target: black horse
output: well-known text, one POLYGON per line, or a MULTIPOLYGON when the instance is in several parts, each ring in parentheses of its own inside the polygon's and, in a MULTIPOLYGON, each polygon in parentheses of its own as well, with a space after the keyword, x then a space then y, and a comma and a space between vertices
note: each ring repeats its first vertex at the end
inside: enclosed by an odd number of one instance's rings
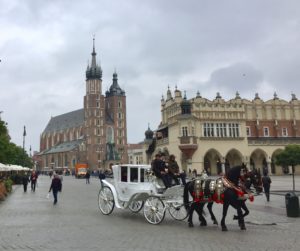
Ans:
POLYGON ((207 203, 207 208, 210 214, 213 223, 217 225, 218 223, 214 214, 213 215, 212 207, 214 202, 212 199, 211 193, 209 189, 209 187, 210 183, 214 180, 210 179, 197 178, 187 183, 184 188, 184 204, 186 208, 189 213, 189 215, 188 219, 189 227, 193 227, 193 213, 195 209, 198 214, 200 223, 200 226, 206 226, 207 224, 206 220, 203 215, 204 215, 204 210, 203 210, 206 203, 207 203), (189 193, 193 198, 193 202, 189 204, 189 193), (199 195, 198 187, 200 189, 202 194, 200 194, 202 195, 197 197, 197 193, 199 195), (203 192, 202 190, 201 190, 203 186, 204 186, 203 192))
MULTIPOLYGON (((247 201, 238 195, 241 194, 248 194, 252 184, 255 188, 257 193, 262 192, 261 180, 258 174, 252 172, 248 172, 245 166, 243 164, 242 166, 232 167, 228 172, 225 178, 227 182, 225 189, 223 193, 216 197, 216 193, 213 194, 208 188, 213 180, 207 179, 200 181, 203 188, 203 181, 207 189, 202 190, 201 198, 195 198, 196 195, 195 190, 196 187, 195 182, 199 182, 198 178, 186 184, 184 191, 184 202, 186 207, 189 211, 189 217, 188 221, 191 228, 193 225, 192 219, 194 209, 199 214, 200 226, 206 226, 207 224, 205 219, 203 216, 203 209, 206 202, 207 202, 207 207, 210 213, 212 220, 214 224, 218 224, 216 219, 212 211, 213 202, 223 202, 223 216, 221 221, 222 231, 227 231, 227 228, 225 224, 225 220, 227 213, 229 205, 230 205, 236 209, 238 214, 234 219, 238 219, 239 225, 242 230, 246 229, 244 221, 244 217, 250 213, 247 207, 245 201, 247 201), (189 197, 188 192, 193 196, 193 202, 189 205, 189 197), (243 186, 241 189, 239 183, 241 179, 243 186), (245 212, 243 214, 242 208, 245 212)), ((218 181, 215 181, 215 186, 218 181)))

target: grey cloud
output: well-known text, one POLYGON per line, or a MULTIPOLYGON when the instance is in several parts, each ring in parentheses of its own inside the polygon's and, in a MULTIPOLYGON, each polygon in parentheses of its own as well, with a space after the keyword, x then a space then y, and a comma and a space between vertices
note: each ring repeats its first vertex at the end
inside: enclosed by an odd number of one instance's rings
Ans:
POLYGON ((259 0, 247 1, 231 0, 227 1, 177 0, 163 0, 141 1, 137 0, 69 1, 65 0, 43 1, 0 0, 0 59, 0 110, 4 110, 2 117, 9 123, 12 139, 21 144, 18 125, 26 123, 33 130, 30 139, 38 150, 39 135, 52 115, 56 116, 82 107, 85 88, 85 71, 92 49, 92 35, 96 34, 96 43, 97 59, 103 70, 103 93, 111 85, 114 68, 118 72, 120 86, 126 90, 128 106, 128 140, 132 143, 142 140, 148 124, 154 129, 160 121, 160 96, 165 93, 169 84, 173 91, 176 84, 181 91, 186 90, 188 98, 195 97, 198 89, 205 98, 213 99, 218 90, 224 98, 232 98, 238 90, 242 97, 252 98, 257 90, 267 99, 272 97, 273 91, 277 91, 280 97, 289 99, 291 91, 300 97, 299 73, 300 61, 299 38, 300 18, 298 12, 300 5, 299 1, 259 0), (39 116, 33 116, 27 111, 34 111, 39 116))

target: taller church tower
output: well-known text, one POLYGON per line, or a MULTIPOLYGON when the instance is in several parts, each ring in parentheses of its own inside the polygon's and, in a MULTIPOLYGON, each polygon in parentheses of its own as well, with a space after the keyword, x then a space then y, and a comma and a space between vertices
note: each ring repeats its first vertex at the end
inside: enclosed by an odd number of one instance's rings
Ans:
POLYGON ((120 87, 118 83, 117 73, 113 73, 113 82, 106 94, 106 96, 102 95, 102 69, 96 62, 95 41, 93 38, 93 48, 91 65, 88 65, 86 72, 86 94, 84 97, 84 109, 86 153, 86 161, 90 169, 94 170, 98 168, 109 168, 111 165, 119 163, 128 163, 127 148, 127 133, 126 110, 126 99, 125 92, 120 87))
POLYGON ((93 38, 93 45, 92 58, 91 65, 87 65, 86 76, 86 94, 84 97, 84 112, 85 128, 86 156, 86 160, 90 169, 94 169, 98 168, 103 167, 104 162, 105 150, 103 146, 106 141, 104 132, 105 130, 105 99, 102 93, 102 70, 100 66, 96 63, 95 40, 93 38))

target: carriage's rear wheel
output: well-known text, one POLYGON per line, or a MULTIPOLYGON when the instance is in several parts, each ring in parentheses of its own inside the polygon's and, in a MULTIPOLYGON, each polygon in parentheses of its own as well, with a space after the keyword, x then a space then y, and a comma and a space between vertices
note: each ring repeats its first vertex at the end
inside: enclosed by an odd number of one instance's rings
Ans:
POLYGON ((144 205, 144 201, 133 201, 129 204, 129 208, 132 212, 137 213, 142 209, 144 205))
POLYGON ((152 196, 151 196, 145 201, 144 208, 144 216, 149 223, 154 224, 158 224, 162 222, 165 216, 165 206, 163 202, 160 198, 152 196))
POLYGON ((172 218, 173 218, 180 221, 184 220, 188 217, 188 213, 184 205, 185 204, 179 203, 173 202, 175 203, 170 203, 168 210, 172 218))
POLYGON ((100 210, 104 215, 108 215, 112 213, 113 209, 114 209, 115 203, 112 191, 108 186, 102 186, 99 192, 98 199, 98 205, 100 210))

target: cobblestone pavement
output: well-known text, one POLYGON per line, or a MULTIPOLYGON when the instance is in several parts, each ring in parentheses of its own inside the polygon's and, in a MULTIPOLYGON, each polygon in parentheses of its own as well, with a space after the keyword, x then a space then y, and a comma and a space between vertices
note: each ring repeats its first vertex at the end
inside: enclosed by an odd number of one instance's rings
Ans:
MULTIPOLYGON (((150 225, 144 218, 142 212, 135 214, 129 211, 116 209, 111 215, 105 216, 100 213, 97 203, 97 197, 100 180, 93 178, 90 185, 85 184, 85 180, 78 180, 71 177, 64 177, 63 184, 63 191, 59 196, 58 204, 54 206, 51 199, 45 198, 50 185, 49 177, 39 176, 37 191, 24 193, 21 186, 15 186, 13 193, 4 201, 0 203, 0 250, 110 250, 114 251, 133 250, 137 251, 142 250, 146 251, 150 250, 163 251, 170 250, 174 251, 181 250, 231 250, 240 250, 244 251, 251 250, 300 250, 300 218, 286 218, 286 213, 284 196, 271 194, 271 201, 267 203, 264 196, 257 196, 253 203, 247 202, 250 209, 250 214, 246 219, 247 231, 241 231, 236 222, 231 219, 235 211, 230 207, 227 218, 228 232, 222 232, 219 226, 214 226, 209 218, 207 227, 200 227, 195 216, 195 228, 188 228, 186 221, 181 222, 173 220, 168 214, 160 225, 150 225)), ((272 189, 285 190, 292 187, 292 177, 273 177, 272 189)), ((213 209, 218 219, 220 219, 222 209, 221 205, 214 205, 213 209)), ((296 177, 296 185, 300 186, 300 178, 296 177)))

